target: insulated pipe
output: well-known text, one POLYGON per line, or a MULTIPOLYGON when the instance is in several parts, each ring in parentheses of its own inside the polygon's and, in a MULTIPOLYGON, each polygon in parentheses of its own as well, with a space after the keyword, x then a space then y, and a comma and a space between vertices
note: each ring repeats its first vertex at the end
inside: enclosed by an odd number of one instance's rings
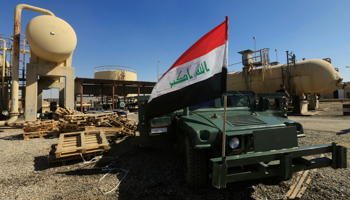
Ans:
POLYGON ((4 39, 0 39, 0 41, 2 41, 4 45, 3 49, 3 53, 2 68, 2 94, 1 98, 2 96, 2 101, 3 105, 5 105, 4 103, 5 91, 4 87, 5 85, 4 81, 5 81, 4 79, 5 75, 6 59, 6 41, 4 39))
MULTIPOLYGON (((30 52, 30 50, 22 50, 24 49, 20 50, 20 54, 21 53, 29 54, 30 52)), ((8 52, 12 52, 12 49, 10 48, 6 48, 7 53, 8 52)), ((0 51, 3 51, 5 49, 1 47, 0 46, 0 51)))
POLYGON ((0 121, 0 126, 8 125, 15 122, 17 119, 19 114, 18 113, 18 102, 19 80, 19 61, 20 45, 20 41, 21 19, 21 11, 24 10, 29 10, 40 13, 48 15, 55 16, 51 11, 33 6, 25 4, 20 4, 15 7, 14 18, 14 29, 13 40, 12 69, 12 77, 11 94, 11 98, 12 102, 10 115, 11 117, 9 120, 5 121, 0 121))

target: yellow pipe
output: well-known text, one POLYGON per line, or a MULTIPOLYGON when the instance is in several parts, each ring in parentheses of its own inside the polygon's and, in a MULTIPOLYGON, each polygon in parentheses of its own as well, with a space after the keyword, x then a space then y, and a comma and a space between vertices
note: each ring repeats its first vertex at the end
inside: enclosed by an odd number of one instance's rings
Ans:
POLYGON ((13 45, 12 70, 12 75, 11 96, 12 103, 10 115, 12 117, 7 121, 0 121, 0 126, 4 126, 13 123, 17 120, 19 114, 18 113, 18 102, 19 80, 19 63, 20 43, 20 39, 21 17, 21 11, 24 10, 29 10, 40 13, 48 15, 55 16, 51 11, 41 8, 25 4, 20 4, 15 7, 14 18, 14 24, 13 45))
POLYGON ((4 106, 5 91, 5 87, 4 89, 5 83, 4 84, 5 79, 4 81, 5 74, 6 58, 6 41, 4 39, 0 39, 0 41, 2 41, 4 45, 3 49, 3 53, 2 68, 2 94, 1 98, 2 96, 2 102, 4 106))
MULTIPOLYGON (((20 54, 21 53, 29 54, 30 52, 30 50, 22 50, 24 49, 20 50, 20 54)), ((6 48, 7 53, 8 52, 11 52, 13 50, 10 48, 6 48)), ((0 46, 0 51, 3 51, 5 49, 1 47, 0 46)))

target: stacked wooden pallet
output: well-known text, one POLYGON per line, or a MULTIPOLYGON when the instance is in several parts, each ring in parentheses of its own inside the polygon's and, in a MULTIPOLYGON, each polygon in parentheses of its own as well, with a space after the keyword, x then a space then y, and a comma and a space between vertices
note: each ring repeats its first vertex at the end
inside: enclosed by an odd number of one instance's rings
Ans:
POLYGON ((61 118, 66 115, 77 115, 82 114, 84 113, 68 108, 66 108, 58 107, 55 112, 55 113, 59 115, 60 119, 61 118))
POLYGON ((93 130, 97 127, 103 125, 103 122, 106 122, 108 117, 114 115, 114 113, 103 113, 99 114, 87 114, 67 115, 63 116, 63 119, 59 119, 62 123, 62 132, 67 132, 84 131, 93 130))
POLYGON ((108 140, 112 141, 116 140, 119 136, 134 135, 136 128, 136 124, 132 122, 124 116, 119 116, 112 112, 108 113, 108 112, 96 114, 86 114, 80 113, 67 108, 60 108, 55 111, 61 117, 57 120, 46 120, 44 121, 38 120, 34 122, 25 122, 17 125, 21 125, 24 131, 23 137, 26 139, 37 137, 41 138, 45 136, 58 136, 58 134, 63 133, 77 132, 82 131, 101 130, 105 132, 108 140))
POLYGON ((23 130, 24 131, 23 136, 24 139, 35 138, 42 138, 45 136, 50 136, 57 137, 60 132, 60 122, 58 121, 50 120, 46 120, 40 121, 42 120, 36 120, 38 121, 19 123, 21 124, 14 124, 17 126, 21 126, 23 130))
POLYGON ((120 134, 126 135, 133 134, 137 128, 136 124, 134 123, 130 120, 124 117, 114 116, 110 116, 108 119, 109 121, 107 125, 105 122, 104 126, 119 127, 124 127, 120 130, 120 134))
POLYGON ((110 149, 109 144, 105 135, 102 130, 96 130, 92 131, 85 131, 68 133, 60 134, 59 141, 57 145, 53 145, 50 154, 49 159, 49 163, 55 162, 59 162, 71 160, 83 157, 98 155, 106 152, 110 149))

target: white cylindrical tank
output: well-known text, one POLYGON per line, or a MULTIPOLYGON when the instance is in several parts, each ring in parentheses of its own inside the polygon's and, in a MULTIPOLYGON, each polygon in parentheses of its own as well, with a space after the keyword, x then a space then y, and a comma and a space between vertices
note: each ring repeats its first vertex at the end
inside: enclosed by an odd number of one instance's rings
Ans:
POLYGON ((96 67, 94 70, 94 78, 97 79, 117 80, 133 81, 137 81, 137 70, 133 68, 129 67, 121 66, 99 66, 101 67, 96 67))
POLYGON ((46 15, 42 15, 34 18, 27 24, 25 32, 28 43, 30 47, 30 51, 42 59, 53 62, 62 62, 69 58, 74 51, 77 43, 77 37, 75 32, 73 28, 65 21, 57 17, 53 16, 46 15))
MULTIPOLYGON (((3 60, 3 58, 0 54, 0 68, 2 68, 3 60)), ((10 66, 8 61, 5 61, 5 65, 6 67, 4 68, 9 68, 10 66)))
MULTIPOLYGON (((10 66, 9 62, 6 60, 5 63, 5 74, 9 74, 8 73, 10 66)), ((2 67, 3 63, 3 58, 0 54, 0 70, 1 70, 3 70, 2 69, 3 65, 2 67)), ((1 73, 3 72, 1 71, 0 72, 1 76, 2 74, 1 73)))
MULTIPOLYGON (((328 93, 341 88, 344 86, 343 80, 341 76, 329 62, 319 59, 313 59, 302 61, 295 63, 295 67, 292 63, 290 66, 290 89, 289 93, 298 95, 310 93, 315 94, 328 93)), ((280 88, 280 84, 283 82, 282 77, 282 67, 283 69, 284 83, 288 88, 287 71, 286 73, 287 63, 282 65, 277 65, 265 68, 265 72, 260 68, 252 70, 245 79, 245 74, 243 71, 239 72, 229 73, 227 78, 228 90, 245 90, 247 89, 252 90, 256 93, 273 93, 280 88)))

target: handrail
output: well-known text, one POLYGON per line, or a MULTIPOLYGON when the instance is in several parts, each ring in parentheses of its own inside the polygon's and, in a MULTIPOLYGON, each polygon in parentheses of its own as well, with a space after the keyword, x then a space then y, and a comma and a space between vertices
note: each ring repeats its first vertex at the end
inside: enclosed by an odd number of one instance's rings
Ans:
POLYGON ((102 66, 96 67, 94 68, 94 72, 105 71, 118 70, 132 72, 137 74, 137 70, 134 68, 125 66, 111 65, 105 65, 107 66, 102 66))

